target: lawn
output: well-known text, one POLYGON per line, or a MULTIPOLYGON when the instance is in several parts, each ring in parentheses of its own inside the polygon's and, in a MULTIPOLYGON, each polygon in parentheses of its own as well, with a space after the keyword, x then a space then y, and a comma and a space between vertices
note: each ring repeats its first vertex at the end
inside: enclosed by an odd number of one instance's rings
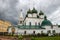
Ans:
POLYGON ((32 37, 32 39, 30 40, 60 40, 60 36, 57 36, 53 37, 32 37))
POLYGON ((19 39, 28 38, 32 40, 60 40, 60 36, 49 36, 51 37, 47 36, 46 37, 40 36, 41 37, 35 36, 25 36, 19 35, 18 39, 19 37, 19 39))

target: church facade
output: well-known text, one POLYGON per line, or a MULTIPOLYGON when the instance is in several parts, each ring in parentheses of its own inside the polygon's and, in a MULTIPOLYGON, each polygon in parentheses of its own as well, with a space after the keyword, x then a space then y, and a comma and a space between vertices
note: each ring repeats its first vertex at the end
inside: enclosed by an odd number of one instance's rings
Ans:
MULTIPOLYGON (((15 34, 21 34, 22 35, 27 34, 25 35, 32 34, 36 34, 40 33, 41 35, 42 32, 46 34, 49 33, 51 34, 56 33, 60 33, 60 30, 59 32, 60 28, 59 29, 58 25, 54 25, 51 23, 52 22, 48 20, 46 15, 41 11, 38 13, 38 12, 34 7, 31 11, 30 8, 27 12, 26 17, 25 15, 25 19, 23 16, 22 12, 21 12, 19 20, 18 25, 14 27, 15 29, 15 34)), ((11 29, 11 27, 8 32, 11 33, 12 32, 11 29)))

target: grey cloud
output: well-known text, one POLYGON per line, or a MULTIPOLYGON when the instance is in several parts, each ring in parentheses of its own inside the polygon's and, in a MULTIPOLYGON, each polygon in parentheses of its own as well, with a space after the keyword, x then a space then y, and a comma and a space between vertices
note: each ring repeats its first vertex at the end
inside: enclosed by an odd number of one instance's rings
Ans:
POLYGON ((17 13, 17 11, 15 7, 16 7, 16 3, 19 1, 16 0, 0 0, 0 14, 1 14, 0 18, 4 20, 8 20, 12 22, 13 23, 15 23, 17 21, 16 17, 18 16, 17 13), (6 6, 3 6, 4 5, 6 6))
MULTIPOLYGON (((38 11, 39 13, 40 10, 44 10, 42 11, 48 16, 48 20, 50 16, 51 18, 52 13, 56 11, 59 6, 60 8, 60 0, 0 0, 0 19, 8 20, 14 24, 17 24, 19 17, 21 8, 23 11, 22 11, 25 18, 25 16, 27 11, 30 7, 32 9, 34 6, 38 11)), ((54 18, 53 20, 51 20, 52 18, 49 19, 54 22, 54 18)), ((59 20, 55 21, 58 23, 59 20)), ((52 17, 54 17, 53 15, 52 17)), ((55 15, 55 17, 56 17, 56 16, 55 15)), ((59 17, 60 17, 60 16, 59 15, 59 17)))

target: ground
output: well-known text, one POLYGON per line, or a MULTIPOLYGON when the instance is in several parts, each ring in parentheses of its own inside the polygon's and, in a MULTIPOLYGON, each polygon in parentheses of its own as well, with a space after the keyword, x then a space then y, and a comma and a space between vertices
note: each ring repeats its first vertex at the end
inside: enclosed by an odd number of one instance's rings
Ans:
POLYGON ((60 36, 52 36, 48 37, 50 36, 44 36, 46 37, 42 36, 38 37, 39 36, 21 36, 20 34, 19 39, 23 38, 21 39, 28 40, 26 39, 31 40, 60 40, 60 36))
POLYGON ((8 36, 0 36, 0 40, 60 40, 60 36, 56 36, 50 37, 46 36, 48 37, 35 37, 29 36, 31 37, 26 37, 18 36, 20 37, 8 36))
POLYGON ((18 40, 16 37, 8 36, 0 36, 0 40, 18 40))
POLYGON ((57 36, 53 37, 32 37, 32 39, 30 40, 60 40, 60 36, 57 36))

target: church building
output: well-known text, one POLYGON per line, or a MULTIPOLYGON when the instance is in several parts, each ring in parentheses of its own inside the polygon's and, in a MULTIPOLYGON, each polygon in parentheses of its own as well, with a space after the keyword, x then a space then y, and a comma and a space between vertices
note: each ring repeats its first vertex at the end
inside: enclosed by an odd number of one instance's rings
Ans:
MULTIPOLYGON (((23 15, 21 11, 19 20, 18 25, 14 27, 15 29, 15 34, 19 34, 23 35, 26 34, 27 35, 32 34, 36 34, 40 33, 41 35, 42 32, 46 34, 49 33, 51 34, 56 33, 60 33, 59 29, 60 30, 60 28, 57 26, 59 25, 53 25, 50 20, 48 20, 46 15, 41 11, 38 13, 38 12, 34 7, 31 11, 30 8, 27 12, 27 13, 24 19, 23 15)), ((10 27, 9 32, 10 34, 12 32, 10 27)))

